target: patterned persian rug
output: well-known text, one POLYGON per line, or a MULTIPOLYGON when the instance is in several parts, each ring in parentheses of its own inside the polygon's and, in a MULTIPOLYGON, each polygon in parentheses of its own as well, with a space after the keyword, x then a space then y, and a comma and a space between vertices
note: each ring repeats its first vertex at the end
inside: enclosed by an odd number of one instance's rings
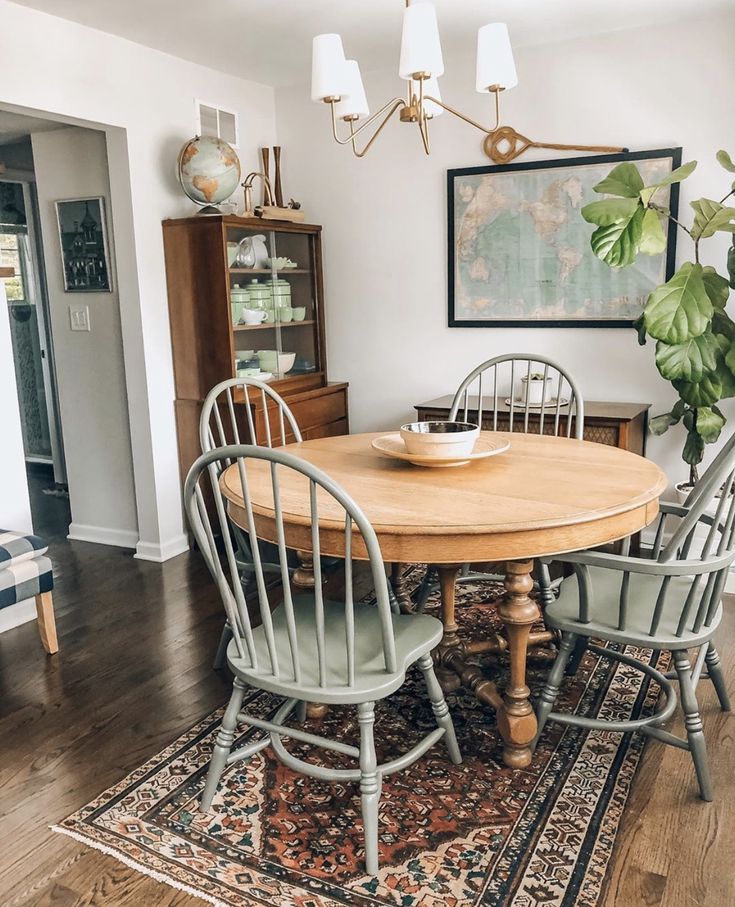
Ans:
MULTIPOLYGON (((501 746, 492 713, 463 691, 448 697, 465 763, 453 767, 440 743, 413 766, 384 780, 380 811, 380 876, 363 874, 359 793, 356 785, 329 784, 292 773, 267 750, 227 770, 210 815, 202 815, 197 804, 222 709, 211 714, 123 780, 54 828, 114 857, 137 870, 216 905, 269 905, 279 907, 578 907, 593 907, 601 901, 614 840, 644 744, 641 737, 548 726, 529 769, 512 771, 501 763, 501 746)), ((575 677, 564 681, 561 707, 609 718, 636 717, 652 709, 658 690, 638 673, 588 653, 575 677)), ((377 705, 376 730, 380 761, 392 758, 435 724, 417 671, 397 694, 377 705)), ((459 586, 459 626, 470 632, 499 626, 492 600, 499 588, 479 583, 459 586)), ((354 709, 332 708, 326 719, 309 729, 356 744, 358 731, 354 709)), ((272 715, 281 701, 267 693, 252 692, 246 709, 263 717, 272 715)), ((538 690, 549 664, 530 667, 530 686, 538 690)), ((483 662, 490 675, 504 674, 502 664, 483 662)), ((338 753, 319 755, 337 766, 347 764, 338 753)), ((308 749, 291 741, 289 749, 304 758, 308 749)), ((258 732, 244 730, 236 745, 258 732)))

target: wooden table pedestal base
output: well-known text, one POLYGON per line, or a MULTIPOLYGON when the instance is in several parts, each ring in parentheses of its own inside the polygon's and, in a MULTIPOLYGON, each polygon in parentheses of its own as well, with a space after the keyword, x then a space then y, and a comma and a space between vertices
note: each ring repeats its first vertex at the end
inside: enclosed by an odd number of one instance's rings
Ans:
POLYGON ((544 632, 531 634, 531 627, 540 618, 540 610, 529 594, 533 588, 532 571, 534 562, 526 560, 507 562, 504 585, 506 591, 497 611, 504 624, 506 637, 496 634, 494 639, 464 643, 459 635, 455 615, 455 588, 460 565, 443 565, 438 568, 441 593, 441 614, 444 627, 444 636, 435 654, 439 681, 446 693, 463 686, 472 691, 479 701, 493 708, 496 712, 498 728, 504 742, 503 759, 508 767, 519 768, 529 766, 532 756, 530 745, 536 735, 537 721, 530 700, 530 692, 526 683, 526 665, 529 645, 552 641, 551 634, 544 632), (506 690, 502 695, 493 681, 487 679, 478 667, 466 661, 466 656, 480 652, 509 653, 510 679, 506 690))

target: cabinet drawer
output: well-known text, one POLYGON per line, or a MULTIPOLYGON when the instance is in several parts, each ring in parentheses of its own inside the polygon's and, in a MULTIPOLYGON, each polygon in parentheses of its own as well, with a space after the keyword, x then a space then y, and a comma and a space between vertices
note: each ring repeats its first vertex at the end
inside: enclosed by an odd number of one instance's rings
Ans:
MULTIPOLYGON (((347 423, 347 401, 345 389, 341 388, 334 392, 312 395, 302 399, 285 399, 294 416, 304 439, 326 436, 314 433, 321 428, 339 422, 347 423)), ((266 436, 262 406, 257 405, 255 409, 255 421, 257 434, 262 443, 266 436)), ((268 406, 269 419, 272 430, 279 434, 279 416, 275 404, 268 406)), ((295 441, 293 435, 287 430, 286 444, 295 441)), ((337 433, 347 433, 346 426, 344 431, 337 433)))
POLYGON ((288 404, 292 411, 301 430, 304 435, 312 429, 346 418, 346 395, 341 388, 338 392, 320 395, 292 402, 287 399, 288 404))
POLYGON ((320 438, 340 436, 348 434, 348 424, 346 418, 326 425, 316 427, 307 431, 304 435, 304 440, 312 440, 320 438))

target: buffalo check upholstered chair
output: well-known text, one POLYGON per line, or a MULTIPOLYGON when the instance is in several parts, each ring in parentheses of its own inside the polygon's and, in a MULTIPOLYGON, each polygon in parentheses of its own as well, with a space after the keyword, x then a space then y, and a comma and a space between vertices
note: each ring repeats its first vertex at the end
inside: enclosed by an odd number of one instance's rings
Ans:
POLYGON ((41 641, 47 653, 52 654, 58 652, 58 646, 52 598, 53 573, 51 560, 46 556, 48 547, 43 539, 35 535, 0 529, 0 609, 7 607, 30 598, 35 598, 41 641))

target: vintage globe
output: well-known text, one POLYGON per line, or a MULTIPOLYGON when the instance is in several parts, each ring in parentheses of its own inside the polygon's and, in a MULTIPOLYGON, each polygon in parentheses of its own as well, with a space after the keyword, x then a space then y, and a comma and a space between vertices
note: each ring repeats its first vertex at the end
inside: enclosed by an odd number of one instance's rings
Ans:
POLYGON ((214 206, 228 199, 237 188, 240 182, 241 170, 239 158, 234 150, 228 143, 217 137, 205 136, 197 136, 186 143, 180 151, 178 159, 178 175, 181 186, 186 195, 196 204, 209 207, 214 206))

